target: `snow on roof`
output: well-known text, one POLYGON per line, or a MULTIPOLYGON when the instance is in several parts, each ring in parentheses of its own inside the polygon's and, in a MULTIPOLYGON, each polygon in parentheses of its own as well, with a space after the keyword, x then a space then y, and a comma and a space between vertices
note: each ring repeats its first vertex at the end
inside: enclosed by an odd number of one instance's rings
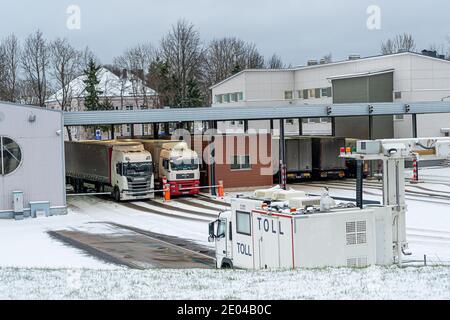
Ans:
MULTIPOLYGON (((143 95, 144 87, 146 91, 146 95, 156 95, 156 91, 143 85, 142 81, 139 78, 135 84, 131 77, 124 79, 119 77, 107 69, 103 67, 99 69, 97 76, 99 81, 98 90, 103 92, 98 96, 103 97, 133 97, 143 95)), ((80 98, 86 95, 85 89, 86 86, 84 82, 88 76, 84 75, 78 77, 69 83, 69 90, 74 98, 80 98)), ((62 89, 60 89, 45 102, 62 101, 62 89)))

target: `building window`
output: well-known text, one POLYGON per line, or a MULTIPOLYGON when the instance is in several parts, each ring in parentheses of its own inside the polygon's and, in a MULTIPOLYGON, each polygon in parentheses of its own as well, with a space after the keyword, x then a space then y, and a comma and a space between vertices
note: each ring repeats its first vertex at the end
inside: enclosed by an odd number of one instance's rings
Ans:
POLYGON ((19 166, 21 162, 22 158, 22 153, 20 148, 18 144, 13 140, 7 137, 0 136, 0 174, 5 175, 9 174, 16 170, 19 166))
POLYGON ((285 91, 284 94, 284 99, 287 100, 292 100, 293 96, 293 92, 291 91, 285 91))
POLYGON ((238 95, 238 100, 241 101, 243 100, 243 92, 239 92, 238 95))
POLYGON ((223 97, 223 102, 228 103, 230 102, 230 94, 224 94, 223 97))
POLYGON ((236 211, 236 232, 240 234, 249 235, 250 237, 251 233, 251 223, 250 214, 247 212, 240 211, 236 211))
POLYGON ((231 157, 231 164, 230 166, 231 170, 246 170, 251 168, 250 161, 250 156, 248 155, 237 155, 231 157))
POLYGON ((303 90, 299 90, 298 89, 297 94, 298 99, 303 99, 303 90))
POLYGON ((131 132, 131 126, 132 125, 128 124, 126 126, 126 132, 129 133, 131 132))
POLYGON ((314 88, 315 93, 315 97, 318 98, 322 97, 321 96, 321 89, 320 88, 316 88, 315 90, 314 88))
POLYGON ((402 99, 402 92, 395 92, 395 93, 394 96, 395 94, 395 99, 402 99))
POLYGON ((223 103, 223 95, 216 95, 215 98, 215 102, 218 103, 223 103))
POLYGON ((309 99, 309 90, 305 89, 303 91, 303 99, 309 99))
POLYGON ((150 108, 147 106, 143 106, 143 105, 139 108, 142 110, 147 110, 150 108))
POLYGON ((326 87, 328 88, 322 88, 320 89, 321 93, 321 97, 330 97, 332 96, 331 91, 332 93, 331 87, 326 87))
POLYGON ((232 93, 231 96, 231 102, 237 102, 238 100, 238 93, 232 93))
POLYGON ((128 109, 129 111, 134 109, 133 106, 127 106, 125 107, 127 111, 128 109))

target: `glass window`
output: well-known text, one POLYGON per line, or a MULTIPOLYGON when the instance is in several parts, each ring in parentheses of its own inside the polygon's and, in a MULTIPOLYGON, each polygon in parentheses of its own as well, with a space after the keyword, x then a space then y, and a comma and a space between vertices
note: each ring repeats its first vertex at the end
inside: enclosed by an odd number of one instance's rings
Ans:
POLYGON ((298 89, 297 94, 298 99, 303 99, 303 90, 299 90, 298 89))
POLYGON ((133 106, 126 106, 126 110, 133 110, 133 106))
POLYGON ((228 103, 230 102, 230 94, 224 94, 223 97, 223 102, 228 103))
POLYGON ((219 238, 225 237, 226 233, 226 220, 220 220, 217 227, 217 235, 215 235, 219 238))
POLYGON ((313 91, 315 91, 315 96, 316 98, 320 98, 321 96, 321 89, 319 88, 317 88, 313 91))
POLYGON ((149 176, 153 170, 152 168, 152 164, 149 162, 142 162, 138 163, 127 163, 123 164, 123 175, 128 177, 149 176))
POLYGON ((238 93, 232 93, 231 96, 231 102, 237 102, 238 100, 238 93))
POLYGON ((287 100, 291 100, 293 97, 293 92, 291 91, 285 91, 284 94, 284 99, 287 100))
POLYGON ((239 101, 242 101, 243 99, 243 92, 239 92, 238 97, 239 101))
POLYGON ((237 233, 243 234, 246 235, 251 235, 250 213, 241 211, 236 211, 236 229, 237 233))
POLYGON ((401 99, 402 97, 402 92, 395 92, 395 99, 401 99))
POLYGON ((215 98, 215 102, 218 103, 222 103, 223 101, 223 95, 216 95, 215 98))
POLYGON ((251 167, 250 160, 250 156, 248 155, 236 155, 231 157, 231 162, 230 166, 231 170, 235 170, 250 169, 251 167))
POLYGON ((309 97, 309 90, 305 89, 303 91, 303 99, 308 99, 309 97))
POLYGON ((11 139, 7 137, 0 137, 0 174, 5 175, 9 174, 16 170, 19 166, 21 162, 22 156, 21 150, 19 146, 16 142, 11 139))
POLYGON ((188 159, 176 160, 170 161, 170 166, 171 170, 176 171, 188 171, 197 170, 199 167, 199 160, 195 158, 196 159, 188 159))
POLYGON ((328 88, 321 88, 321 97, 328 97, 328 88))
POLYGON ((294 124, 294 120, 292 119, 288 119, 287 121, 286 119, 286 124, 293 125, 294 124))

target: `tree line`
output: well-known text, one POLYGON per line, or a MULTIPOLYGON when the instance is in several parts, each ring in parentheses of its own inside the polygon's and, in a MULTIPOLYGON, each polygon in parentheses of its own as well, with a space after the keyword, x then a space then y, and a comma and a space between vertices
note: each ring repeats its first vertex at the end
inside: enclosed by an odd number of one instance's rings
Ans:
MULTIPOLYGON (((209 87, 244 69, 279 69, 287 66, 276 53, 266 58, 259 51, 256 45, 235 37, 216 38, 206 43, 202 42, 199 32, 192 23, 179 19, 161 39, 158 44, 142 43, 127 49, 120 55, 114 58, 111 64, 103 65, 89 48, 77 49, 66 38, 58 38, 49 42, 39 30, 31 34, 21 44, 14 33, 0 41, 0 100, 35 105, 44 107, 49 96, 57 91, 61 90, 56 98, 61 110, 71 111, 73 95, 69 83, 82 74, 87 75, 86 88, 88 92, 86 104, 89 109, 101 108, 108 109, 108 102, 101 104, 98 97, 101 92, 95 87, 97 83, 96 73, 102 65, 118 76, 123 81, 131 81, 133 94, 143 100, 143 105, 150 106, 150 101, 145 86, 152 88, 158 93, 158 101, 152 101, 155 107, 169 106, 174 107, 189 107, 208 106, 211 102, 209 87)), ((404 33, 382 42, 380 50, 383 55, 404 51, 416 51, 416 42, 410 34, 404 33)), ((439 46, 430 46, 430 50, 444 52, 444 45, 439 46)), ((332 61, 331 53, 323 58, 328 63, 332 61)))

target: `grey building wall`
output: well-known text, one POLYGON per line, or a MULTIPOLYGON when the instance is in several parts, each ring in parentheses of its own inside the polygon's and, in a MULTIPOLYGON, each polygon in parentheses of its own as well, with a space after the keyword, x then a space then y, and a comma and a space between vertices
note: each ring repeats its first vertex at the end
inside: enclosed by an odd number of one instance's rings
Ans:
POLYGON ((61 112, 15 104, 0 103, 0 136, 6 136, 14 140, 21 147, 22 158, 20 166, 9 175, 0 175, 0 217, 12 217, 13 203, 13 191, 23 191, 25 211, 29 211, 31 201, 50 201, 51 214, 66 214, 65 178, 63 144, 63 121, 61 112), (29 121, 29 117, 36 117, 34 122, 29 121))
MULTIPOLYGON (((366 76, 332 80, 333 94, 333 103, 366 103, 389 102, 393 102, 393 72, 388 73, 366 76)), ((369 117, 349 117, 347 118, 336 118, 335 123, 335 128, 336 136, 340 136, 363 139, 370 139, 369 124, 369 117)), ((394 125, 392 116, 377 116, 373 117, 372 138, 376 139, 389 138, 394 138, 394 125)))

